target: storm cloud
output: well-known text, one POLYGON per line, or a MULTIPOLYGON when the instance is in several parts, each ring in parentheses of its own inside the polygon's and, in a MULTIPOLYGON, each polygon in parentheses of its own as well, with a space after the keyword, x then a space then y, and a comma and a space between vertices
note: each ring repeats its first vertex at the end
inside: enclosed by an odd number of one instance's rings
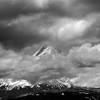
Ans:
POLYGON ((68 41, 70 37, 74 37, 80 36, 80 33, 83 34, 91 32, 92 29, 97 30, 96 27, 99 27, 99 25, 96 26, 96 18, 98 23, 99 17, 98 19, 93 15, 99 15, 99 1, 97 0, 93 1, 87 0, 88 1, 78 0, 61 0, 63 1, 57 0, 2 0, 4 1, 0 1, 0 41, 5 47, 10 48, 22 48, 28 45, 33 45, 33 44, 42 42, 47 41, 51 42, 53 41, 57 43, 58 41, 62 42, 62 39, 65 43, 67 39, 68 41), (75 35, 76 33, 77 35, 77 36, 75 35), (56 39, 57 41, 57 42, 55 41, 56 39), (94 25, 93 27, 91 26, 94 25), (88 30, 89 28, 89 32, 88 30))

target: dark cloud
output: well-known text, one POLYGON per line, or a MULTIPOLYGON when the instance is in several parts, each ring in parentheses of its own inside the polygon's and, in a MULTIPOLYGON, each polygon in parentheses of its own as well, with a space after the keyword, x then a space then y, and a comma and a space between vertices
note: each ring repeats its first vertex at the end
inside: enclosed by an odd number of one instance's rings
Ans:
MULTIPOLYGON (((33 3, 30 3, 26 0, 2 0, 4 1, 0 1, 0 43, 6 48, 14 48, 16 49, 25 47, 25 46, 33 44, 38 43, 45 40, 46 38, 44 36, 40 35, 37 34, 37 31, 33 30, 33 34, 31 34, 30 30, 27 28, 28 29, 23 28, 23 26, 25 25, 20 24, 22 25, 17 24, 19 25, 9 26, 8 24, 14 20, 19 19, 19 16, 24 15, 22 16, 26 16, 32 14, 32 16, 37 13, 41 13, 42 10, 41 9, 37 9, 37 8, 33 6, 35 5, 30 5, 33 3), (23 29, 18 30, 17 28, 18 26, 23 29)), ((27 24, 26 22, 25 24, 27 24)))
POLYGON ((60 16, 65 16, 76 17, 80 18, 87 15, 87 14, 95 12, 100 12, 100 1, 98 0, 91 0, 93 1, 89 0, 62 0, 60 3, 59 0, 57 1, 58 0, 53 0, 54 2, 50 4, 49 8, 48 8, 52 13, 57 14, 60 16))
POLYGON ((52 1, 48 0, 20 0, 22 1, 16 0, 2 0, 4 1, 0 1, 0 18, 3 19, 14 18, 15 16, 15 18, 21 14, 31 14, 35 13, 34 14, 42 12, 46 12, 54 14, 57 14, 59 16, 70 16, 71 14, 71 17, 75 16, 79 17, 78 16, 86 15, 88 13, 95 11, 99 11, 100 9, 100 2, 97 0, 84 0, 86 1, 82 0, 61 0, 63 1, 57 0, 50 0, 52 1), (43 2, 48 2, 46 3, 41 3, 43 2), (40 6, 43 5, 43 7, 40 6))
POLYGON ((15 1, 11 0, 2 0, 4 1, 0 1, 0 19, 2 20, 6 20, 16 18, 20 15, 21 15, 25 14, 23 15, 38 13, 42 11, 42 10, 35 7, 34 8, 34 4, 33 7, 31 4, 30 6, 30 2, 29 4, 27 0, 20 0, 22 1, 18 0, 13 0, 15 1))
POLYGON ((28 45, 32 45, 40 42, 46 40, 46 37, 38 34, 38 32, 34 30, 35 31, 31 32, 30 31, 26 29, 21 26, 20 27, 24 28, 20 30, 17 29, 17 25, 16 27, 3 25, 1 23, 0 28, 0 43, 3 44, 4 47, 6 48, 19 49, 24 47, 28 45))
POLYGON ((82 0, 81 0, 81 4, 82 3, 88 6, 88 4, 91 8, 91 11, 100 11, 100 1, 98 0, 91 0, 93 1, 89 0, 84 0, 86 1, 82 0))
MULTIPOLYGON (((57 0, 51 0, 53 1, 47 0, 39 0, 35 1, 35 0, 11 0, 2 0, 4 1, 0 1, 0 25, 0 40, 1 44, 6 45, 4 46, 8 48, 11 47, 18 48, 22 48, 28 45, 33 44, 39 43, 43 41, 49 41, 54 42, 53 44, 59 43, 61 42, 63 43, 64 41, 61 40, 65 40, 65 43, 64 43, 66 46, 66 41, 68 36, 72 34, 73 38, 74 37, 73 33, 78 33, 76 34, 83 33, 88 33, 88 37, 90 33, 94 34, 92 30, 96 30, 97 24, 95 21, 95 23, 96 25, 92 26, 92 28, 89 27, 88 32, 86 28, 86 32, 76 32, 78 26, 76 24, 80 21, 83 20, 87 22, 87 24, 91 22, 91 15, 89 20, 89 17, 88 20, 85 18, 83 18, 88 16, 91 12, 95 13, 92 11, 99 11, 99 1, 97 0, 93 1, 87 0, 88 1, 80 0, 61 0, 63 1, 57 0), (70 24, 70 28, 65 29, 61 34, 60 32, 60 36, 58 36, 59 30, 64 27, 68 25, 66 24, 70 24), (74 30, 70 30, 75 27, 76 27, 77 26, 77 28, 74 30), (37 17, 38 14, 40 14, 40 17, 37 17), (52 33, 50 29, 52 29, 53 32, 52 33), (43 2, 47 1, 46 2, 46 3, 43 2), (74 21, 77 20, 76 22, 74 21), (63 19, 64 17, 64 21, 63 19)), ((84 25, 80 25, 81 29, 85 26, 84 25)), ((98 27, 99 29, 99 21, 98 23, 98 27)), ((98 29, 98 33, 97 31, 96 31, 98 35, 99 31, 98 29)), ((96 19, 95 17, 92 19, 96 19)))

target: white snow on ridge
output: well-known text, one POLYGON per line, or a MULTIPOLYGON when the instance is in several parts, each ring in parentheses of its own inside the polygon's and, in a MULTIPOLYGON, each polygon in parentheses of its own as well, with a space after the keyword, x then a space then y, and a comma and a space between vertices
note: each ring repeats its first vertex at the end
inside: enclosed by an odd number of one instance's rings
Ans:
POLYGON ((21 88, 19 87, 23 88, 27 86, 32 87, 34 86, 26 80, 18 80, 14 81, 13 79, 0 79, 0 87, 4 86, 7 87, 7 90, 11 90, 16 87, 17 88, 21 88))

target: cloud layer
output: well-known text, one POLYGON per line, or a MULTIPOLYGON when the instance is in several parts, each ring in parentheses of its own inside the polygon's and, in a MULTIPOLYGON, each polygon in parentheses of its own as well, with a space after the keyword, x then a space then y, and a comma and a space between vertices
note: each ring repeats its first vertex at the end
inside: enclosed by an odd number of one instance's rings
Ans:
MULTIPOLYGON (((82 34, 87 33, 88 28, 89 28, 91 32, 91 24, 95 23, 92 20, 98 19, 94 16, 95 14, 99 14, 99 2, 96 0, 97 1, 92 1, 86 0, 88 1, 78 0, 61 0, 63 1, 57 0, 13 0, 2 0, 4 1, 0 1, 1 2, 0 11, 0 16, 1 14, 0 21, 0 38, 1 44, 5 45, 7 47, 22 48, 26 46, 26 45, 33 44, 37 42, 38 43, 42 41, 54 41, 53 45, 54 44, 56 39, 57 41, 56 43, 61 40, 65 41, 70 38, 73 39, 74 35, 76 36, 74 37, 78 37, 82 34), (91 15, 92 12, 94 15, 93 15, 91 15)), ((95 30, 96 30, 95 26, 94 29, 95 30)))

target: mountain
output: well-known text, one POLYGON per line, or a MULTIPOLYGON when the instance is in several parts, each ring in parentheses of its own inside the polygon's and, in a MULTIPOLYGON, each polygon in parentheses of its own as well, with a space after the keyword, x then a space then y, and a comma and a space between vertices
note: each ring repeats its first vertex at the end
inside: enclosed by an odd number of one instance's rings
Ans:
POLYGON ((45 55, 55 55, 57 52, 57 50, 51 46, 43 45, 40 49, 33 54, 33 56, 38 56, 39 57, 45 55))
MULTIPOLYGON (((75 81, 72 81, 76 78, 70 77, 70 76, 71 75, 65 74, 69 76, 63 76, 62 77, 49 79, 49 78, 45 80, 40 80, 34 83, 26 79, 19 79, 5 78, 1 78, 0 81, 0 98, 5 100, 10 99, 19 99, 23 100, 22 98, 26 97, 26 98, 28 97, 28 99, 29 100, 33 100, 29 98, 28 96, 30 96, 34 99, 34 97, 41 96, 43 96, 45 98, 46 96, 50 97, 55 96, 67 96, 67 98, 72 98, 73 96, 75 100, 75 97, 77 100, 80 99, 85 100, 81 98, 88 98, 92 100, 92 99, 94 100, 98 97, 99 99, 100 95, 100 88, 95 88, 94 85, 90 87, 89 86, 89 85, 87 87, 82 84, 85 83, 81 80, 87 79, 85 81, 87 84, 88 74, 87 77, 85 77, 83 75, 83 79, 81 78, 79 79, 79 83, 78 80, 75 84, 75 81), (80 82, 81 84, 81 85, 79 84, 80 82)), ((61 55, 56 49, 51 46, 43 45, 39 50, 35 52, 32 56, 38 60, 39 61, 43 61, 41 62, 45 63, 46 67, 49 66, 47 62, 48 61, 50 60, 51 62, 55 61, 53 62, 55 63, 49 63, 52 64, 53 64, 53 69, 55 66, 55 69, 58 68, 58 64, 59 66, 61 62, 63 65, 62 61, 62 57, 64 61, 63 62, 66 62, 66 58, 65 60, 61 55)), ((67 70, 66 73, 69 73, 69 70, 67 70)), ((89 81, 89 83, 90 85, 90 82, 94 83, 92 82, 94 81, 89 81)), ((43 65, 39 66, 42 67, 43 65)), ((46 75, 49 74, 48 72, 46 75)), ((51 65, 50 65, 50 69, 51 67, 51 65)))

